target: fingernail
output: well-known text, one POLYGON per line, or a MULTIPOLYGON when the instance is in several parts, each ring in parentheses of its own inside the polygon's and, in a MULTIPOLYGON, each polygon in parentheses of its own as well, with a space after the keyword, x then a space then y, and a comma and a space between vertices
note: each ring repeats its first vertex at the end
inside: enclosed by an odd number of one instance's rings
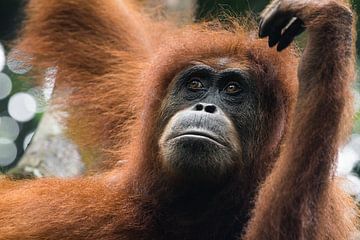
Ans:
POLYGON ((277 41, 273 40, 274 39, 269 38, 268 44, 270 48, 271 48, 276 45, 277 41))

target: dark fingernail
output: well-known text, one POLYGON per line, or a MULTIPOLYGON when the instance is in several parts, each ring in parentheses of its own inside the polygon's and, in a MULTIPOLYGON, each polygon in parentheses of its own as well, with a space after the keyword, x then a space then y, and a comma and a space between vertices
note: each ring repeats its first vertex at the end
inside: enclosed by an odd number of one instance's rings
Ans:
POLYGON ((280 52, 287 48, 290 44, 282 45, 284 44, 278 44, 277 47, 277 51, 280 52))
POLYGON ((270 33, 269 36, 268 44, 270 48, 276 45, 279 41, 281 37, 281 33, 276 31, 274 31, 270 33))
POLYGON ((268 43, 269 47, 271 48, 276 45, 277 41, 273 40, 274 39, 269 38, 268 43))
POLYGON ((278 39, 280 38, 269 37, 269 39, 268 44, 271 49, 273 47, 278 43, 278 39))

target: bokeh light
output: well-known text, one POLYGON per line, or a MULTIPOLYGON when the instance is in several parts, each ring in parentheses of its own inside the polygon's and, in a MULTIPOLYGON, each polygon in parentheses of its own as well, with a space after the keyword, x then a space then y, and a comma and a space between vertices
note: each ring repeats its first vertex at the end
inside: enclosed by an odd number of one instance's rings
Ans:
MULTIPOLYGON (((8 97, 11 92, 12 88, 12 82, 9 76, 4 73, 1 73, 0 71, 0 100, 5 98, 8 97)), ((1 58, 0 60, 1 62, 1 58)))
POLYGON ((9 117, 5 116, 4 117, 0 117, 0 143, 7 143, 14 142, 17 138, 19 134, 20 130, 18 123, 13 119, 9 117))
MULTIPOLYGON (((2 71, 5 65, 6 59, 5 55, 5 51, 1 43, 0 44, 0 71, 2 71)), ((1 83, 0 85, 1 87, 1 83)))
POLYGON ((337 174, 340 176, 345 176, 351 172, 356 163, 360 160, 358 155, 356 151, 349 145, 347 145, 339 151, 338 157, 337 174))
POLYGON ((0 167, 5 167, 13 163, 17 156, 17 148, 15 144, 16 143, 11 142, 9 143, 0 143, 0 167))
POLYGON ((0 145, 0 171, 4 172, 15 166, 20 159, 31 142, 34 132, 51 97, 54 86, 55 78, 57 70, 55 67, 47 69, 44 73, 44 82, 43 86, 34 86, 31 81, 26 80, 31 78, 28 74, 32 68, 30 56, 16 49, 8 50, 0 44, 0 145))
POLYGON ((27 93, 20 92, 13 95, 10 99, 8 105, 8 111, 11 117, 20 122, 26 122, 30 120, 35 116, 37 108, 37 105, 35 100, 34 97, 27 93))
POLYGON ((12 49, 8 55, 7 60, 7 65, 9 69, 13 72, 17 74, 24 74, 30 71, 32 67, 31 62, 31 57, 26 55, 25 53, 20 51, 16 49, 12 49))

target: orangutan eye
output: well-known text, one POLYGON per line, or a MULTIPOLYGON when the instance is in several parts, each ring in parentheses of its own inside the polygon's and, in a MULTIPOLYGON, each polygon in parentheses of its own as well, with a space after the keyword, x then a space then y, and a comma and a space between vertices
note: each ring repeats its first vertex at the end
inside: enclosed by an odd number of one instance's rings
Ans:
POLYGON ((192 78, 187 84, 187 89, 191 90, 192 91, 196 91, 204 89, 204 86, 199 78, 192 78))
POLYGON ((239 93, 243 90, 242 89, 239 84, 235 83, 230 83, 225 87, 224 92, 231 95, 233 95, 239 93))

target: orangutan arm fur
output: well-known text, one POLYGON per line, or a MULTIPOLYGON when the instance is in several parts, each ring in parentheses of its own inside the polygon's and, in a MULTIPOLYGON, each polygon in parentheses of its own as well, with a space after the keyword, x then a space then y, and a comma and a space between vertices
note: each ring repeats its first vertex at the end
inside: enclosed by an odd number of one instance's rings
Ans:
POLYGON ((114 239, 115 233, 122 230, 117 226, 126 226, 127 213, 126 208, 117 208, 115 204, 125 205, 122 200, 122 195, 116 192, 103 181, 105 178, 92 177, 88 178, 65 180, 61 179, 46 179, 34 181, 14 182, 2 181, 0 191, 1 198, 0 203, 0 240, 35 239, 39 240, 48 239, 114 239), (125 220, 122 225, 122 220, 125 220))
MULTIPOLYGON (((248 240, 293 239, 349 239, 351 231, 351 216, 347 212, 346 208, 337 211, 343 212, 342 216, 328 216, 343 204, 329 196, 339 195, 334 182, 334 170, 338 149, 344 141, 345 136, 350 132, 352 115, 351 89, 354 78, 354 42, 353 17, 348 5, 340 2, 329 1, 319 8, 317 1, 299 6, 293 1, 282 1, 289 2, 286 11, 294 11, 300 19, 304 21, 308 31, 308 42, 302 57, 298 72, 299 84, 299 94, 290 134, 286 141, 280 158, 260 191, 254 211, 254 215, 248 226, 248 230, 244 239, 248 240), (334 225, 322 224, 323 218, 333 218, 325 221, 334 225)), ((318 1, 320 4, 327 1, 318 1)))
POLYGON ((101 151, 101 156, 107 159, 112 159, 110 152, 118 151, 120 147, 126 144, 128 121, 132 120, 137 107, 130 99, 138 93, 139 79, 138 75, 142 62, 149 57, 151 46, 147 31, 152 24, 132 1, 102 0, 31 0, 27 7, 28 18, 16 47, 30 57, 34 69, 33 73, 38 81, 42 81, 45 70, 50 67, 56 68, 56 85, 54 102, 66 106, 66 110, 69 114, 67 121, 68 134, 75 142, 79 146, 89 152, 101 151), (123 135, 111 138, 108 133, 113 131, 123 135))

